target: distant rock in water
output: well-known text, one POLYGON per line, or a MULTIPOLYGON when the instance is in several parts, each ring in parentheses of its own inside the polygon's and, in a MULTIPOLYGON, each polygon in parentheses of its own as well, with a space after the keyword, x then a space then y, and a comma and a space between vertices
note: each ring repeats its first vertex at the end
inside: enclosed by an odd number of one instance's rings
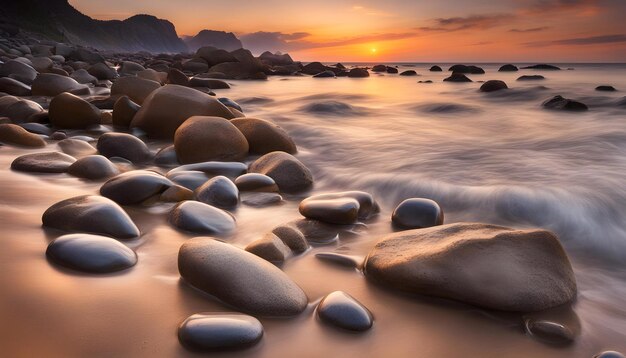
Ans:
POLYGON ((417 72, 414 70, 407 70, 400 73, 400 76, 417 76, 417 72))
POLYGON ((369 77, 369 73, 367 69, 363 68, 353 68, 355 69, 351 69, 348 73, 348 77, 354 78, 358 78, 369 77))
POLYGON ((560 70, 562 69, 558 67, 553 65, 545 64, 535 64, 537 65, 525 66, 527 67, 522 67, 522 69, 526 69, 545 70, 560 70))
POLYGON ((443 80, 443 81, 448 82, 456 82, 460 83, 465 82, 473 82, 473 81, 463 74, 461 73, 454 72, 448 77, 443 80))
POLYGON ((303 111, 320 115, 332 115, 353 116, 361 114, 360 111, 355 108, 349 104, 338 101, 331 100, 327 101, 321 102, 316 102, 306 105, 302 109, 303 111))
POLYGON ((529 81, 540 80, 544 80, 545 78, 544 76, 540 75, 523 75, 519 77, 518 76, 517 81, 529 81))
POLYGON ((559 95, 558 95, 544 102, 542 105, 544 108, 557 110, 576 111, 584 111, 588 110, 588 106, 581 102, 570 99, 565 98, 559 95))
POLYGON ((501 72, 513 72, 518 71, 518 68, 515 66, 511 64, 507 64, 502 66, 501 66, 498 71, 501 72))
POLYGON ((364 271, 367 278, 375 282, 404 291, 452 299, 496 310, 522 312, 539 311, 569 303, 576 297, 577 291, 575 276, 568 258, 557 237, 550 232, 542 230, 518 230, 481 223, 456 223, 448 225, 399 232, 383 238, 370 252, 366 260, 364 271))
POLYGON ((598 86, 594 89, 597 91, 601 91, 610 92, 618 91, 612 86, 608 85, 600 85, 602 86, 598 86))
POLYGON ((498 80, 490 80, 481 85, 480 90, 482 92, 492 92, 501 90, 506 89, 508 89, 508 87, 504 81, 498 80))
POLYGON ((441 67, 436 65, 432 66, 429 70, 429 71, 434 72, 441 72, 443 71, 441 67))
POLYGON ((381 65, 376 65, 372 67, 372 71, 375 72, 386 72, 387 70, 387 66, 385 65, 379 64, 381 65))
POLYGON ((454 73, 473 74, 484 74, 485 72, 482 68, 472 65, 464 65, 458 64, 450 67, 448 71, 450 71, 454 73))
POLYGON ((209 46, 228 51, 233 51, 244 47, 241 42, 232 32, 209 30, 204 29, 194 36, 189 38, 183 39, 190 51, 195 52, 200 48, 205 46, 209 46))
POLYGON ((471 113, 479 111, 477 108, 468 105, 453 103, 426 103, 428 104, 423 104, 412 107, 416 111, 429 113, 436 114, 443 114, 466 113, 471 113))

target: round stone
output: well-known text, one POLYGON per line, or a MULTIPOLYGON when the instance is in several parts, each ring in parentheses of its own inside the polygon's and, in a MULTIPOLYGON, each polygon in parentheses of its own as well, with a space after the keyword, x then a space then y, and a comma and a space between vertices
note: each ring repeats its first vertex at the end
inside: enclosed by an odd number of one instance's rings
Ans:
POLYGON ((49 106, 49 118, 51 123, 55 126, 61 128, 68 128, 83 129, 92 125, 100 123, 100 110, 88 102, 70 93, 61 93, 52 99, 49 106))
POLYGON ((298 151, 294 142, 284 129, 269 121, 255 118, 245 117, 232 119, 231 123, 240 130, 247 140, 249 145, 249 152, 256 154, 264 154, 276 151, 281 151, 293 154, 298 151))
POLYGON ((183 186, 191 190, 195 190, 201 186, 208 181, 210 177, 206 173, 199 171, 175 171, 167 174, 168 179, 172 180, 176 184, 183 186))
POLYGON ((571 329, 570 329, 565 325, 560 323, 544 320, 529 319, 525 321, 525 328, 527 333, 539 340, 554 344, 570 344, 575 340, 575 336, 571 329))
POLYGON ((303 233, 298 230, 298 229, 288 225, 282 225, 273 229, 272 232, 276 236, 295 253, 302 253, 306 251, 309 246, 307 241, 303 233))
POLYGON ((66 76, 50 73, 40 73, 35 79, 31 87, 32 89, 32 95, 37 96, 49 96, 51 97, 56 96, 65 92, 82 95, 90 94, 89 88, 83 84, 80 84, 72 78, 66 76))
POLYGON ((498 91, 503 89, 507 89, 508 87, 504 81, 496 80, 491 80, 487 81, 481 85, 480 90, 482 92, 491 92, 498 91))
POLYGON ((135 103, 141 105, 152 92, 161 87, 160 83, 154 81, 133 76, 128 76, 126 77, 122 77, 116 80, 111 87, 111 96, 127 96, 135 103))
POLYGON ((320 319, 325 322, 341 328, 353 331, 365 331, 371 328, 373 323, 373 319, 372 315, 368 309, 347 293, 340 291, 335 291, 324 297, 317 307, 317 314, 320 319))
POLYGON ((238 162, 224 162, 208 161, 210 162, 205 162, 182 165, 169 171, 167 175, 182 171, 200 171, 212 176, 221 175, 228 177, 234 178, 246 173, 248 168, 245 164, 238 162))
POLYGON ((121 96, 115 103, 113 108, 112 117, 112 123, 115 125, 127 128, 129 127, 135 115, 139 110, 140 106, 134 102, 127 96, 121 96))
POLYGON ((101 186, 100 190, 100 194, 116 202, 121 205, 132 205, 139 204, 149 199, 154 196, 159 195, 175 183, 162 175, 152 171, 142 170, 134 170, 118 175, 110 179, 101 186))
POLYGON ((244 135, 230 122, 224 118, 216 117, 212 117, 194 116, 185 121, 176 131, 174 138, 174 144, 178 159, 183 163, 193 163, 209 161, 228 161, 239 160, 245 158, 248 152, 248 143, 244 135))
POLYGON ((626 357, 622 354, 616 351, 604 351, 594 356, 594 358, 623 358, 626 357))
POLYGON ((247 173, 236 178, 234 182, 237 187, 240 191, 265 192, 278 192, 279 190, 277 185, 274 180, 270 177, 262 174, 256 173, 247 173))
POLYGON ((45 152, 43 153, 35 153, 23 155, 17 158, 12 162, 11 167, 12 170, 27 172, 48 173, 61 173, 66 172, 71 165, 77 160, 73 157, 59 152, 45 152))
POLYGON ((47 144, 41 137, 28 131, 20 126, 13 124, 4 123, 6 124, 0 124, 0 142, 5 144, 21 146, 28 147, 43 147, 47 144))
POLYGON ((235 219, 228 213, 218 208, 196 201, 183 201, 173 208, 169 217, 170 222, 176 227, 182 230, 200 234, 225 234, 233 231, 236 227, 235 219))
POLYGON ((206 182, 195 190, 196 199, 201 202, 221 208, 232 208, 237 206, 239 202, 239 191, 233 182, 225 176, 216 176, 206 182))
POLYGON ((301 192, 310 189, 313 184, 313 180, 312 175, 309 169, 297 159, 293 156, 284 152, 272 152, 261 157, 250 165, 250 172, 254 172, 266 175, 274 179, 279 188, 283 192, 290 193, 301 192))
POLYGON ((346 192, 327 193, 315 195, 310 197, 304 200, 324 200, 347 199, 352 199, 356 200, 359 204, 358 214, 358 218, 364 220, 369 218, 373 215, 379 212, 379 207, 372 195, 366 192, 358 191, 344 191, 346 192))
POLYGON ((358 218, 359 204, 355 199, 349 198, 325 199, 316 199, 313 197, 304 200, 300 203, 299 210, 302 215, 307 218, 321 221, 333 224, 352 224, 356 222, 358 218))
POLYGON ((130 134, 124 133, 105 133, 98 138, 97 148, 100 153, 108 158, 113 157, 119 157, 127 159, 132 162, 137 164, 144 163, 152 159, 152 154, 146 144, 138 138, 130 134))
POLYGON ((407 199, 398 205, 392 214, 392 223, 400 228, 411 229, 424 228, 443 224, 444 219, 444 215, 443 211, 435 201, 429 199, 417 198, 410 198, 412 199, 407 199))
POLYGON ((200 351, 210 351, 231 350, 247 348, 256 344, 260 341, 263 335, 263 327, 257 319, 251 316, 240 314, 225 314, 202 313, 195 314, 186 319, 178 328, 178 336, 182 345, 190 349, 200 351))
POLYGON ((352 256, 335 253, 329 252, 323 252, 315 254, 315 258, 338 265, 351 268, 359 268, 362 263, 352 256))
POLYGON ((79 139, 69 138, 60 140, 58 143, 57 143, 60 149, 65 153, 72 156, 79 156, 92 155, 97 153, 97 150, 92 145, 85 141, 79 139))
POLYGON ((48 246, 46 253, 47 258, 54 263, 74 270, 91 273, 108 273, 123 270, 131 267, 135 265, 137 261, 137 256, 134 251, 118 241, 109 237, 86 234, 72 234, 62 236, 52 241, 48 246))
POLYGON ((81 178, 96 180, 109 178, 119 174, 119 169, 109 160, 106 157, 98 155, 91 155, 82 158, 73 163, 68 169, 67 172, 72 175, 81 178))
POLYGON ((264 237, 253 242, 246 246, 245 250, 254 254, 270 262, 283 262, 289 255, 291 250, 273 233, 267 233, 264 237))

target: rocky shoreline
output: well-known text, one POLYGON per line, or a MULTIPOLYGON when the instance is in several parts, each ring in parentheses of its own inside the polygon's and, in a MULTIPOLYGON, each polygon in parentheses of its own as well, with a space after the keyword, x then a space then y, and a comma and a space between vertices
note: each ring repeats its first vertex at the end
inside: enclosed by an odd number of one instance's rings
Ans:
MULTIPOLYGON (((239 313, 198 312, 181 323, 177 333, 182 345, 193 350, 228 350, 249 348, 262 340, 263 327, 256 317, 295 317, 313 305, 320 321, 344 331, 363 332, 376 325, 376 314, 344 291, 329 292, 319 303, 311 302, 305 291, 279 268, 282 263, 298 255, 308 255, 310 247, 335 242, 341 234, 373 220, 387 220, 396 232, 382 238, 363 260, 330 252, 318 258, 360 270, 370 283, 395 290, 457 301, 489 310, 519 313, 527 334, 549 344, 572 344, 578 330, 561 321, 528 318, 527 314, 567 307, 577 298, 577 286, 571 264, 556 235, 542 229, 520 230, 480 223, 444 223, 444 211, 436 202, 422 198, 406 198, 388 218, 381 218, 376 200, 370 193, 352 190, 328 193, 315 193, 315 174, 298 159, 298 147, 287 131, 267 119, 246 117, 244 108, 231 99, 217 96, 214 92, 229 88, 228 79, 262 80, 268 76, 369 77, 371 72, 413 76, 415 71, 401 72, 387 65, 347 69, 343 65, 327 66, 317 62, 302 65, 285 55, 266 53, 257 58, 246 50, 226 51, 202 46, 195 54, 153 55, 147 53, 110 55, 66 44, 41 41, 33 44, 22 38, 0 42, 0 141, 3 145, 33 148, 35 152, 16 157, 10 169, 35 175, 63 173, 102 184, 98 193, 68 198, 53 205, 42 214, 42 225, 62 233, 49 243, 45 256, 55 265, 95 275, 128 270, 142 260, 125 243, 144 235, 127 212, 129 207, 171 206, 167 216, 172 227, 194 236, 179 248, 178 269, 183 282, 239 313), (283 223, 242 249, 221 240, 221 234, 237 232, 237 206, 245 205, 264 208, 286 201, 297 201, 302 219, 283 223), (62 151, 45 149, 55 143, 62 151)), ((579 111, 589 109, 578 101, 556 96, 542 104, 548 109, 579 111)), ((468 75, 485 73, 476 66, 454 65, 446 82, 469 82, 468 75)), ((485 93, 507 90, 503 81, 487 81, 479 89, 485 93)), ((536 65, 533 70, 558 70, 546 65, 536 65)), ((619 355, 609 352, 597 356, 605 358, 619 355)), ((509 64, 500 71, 517 71, 509 64)))

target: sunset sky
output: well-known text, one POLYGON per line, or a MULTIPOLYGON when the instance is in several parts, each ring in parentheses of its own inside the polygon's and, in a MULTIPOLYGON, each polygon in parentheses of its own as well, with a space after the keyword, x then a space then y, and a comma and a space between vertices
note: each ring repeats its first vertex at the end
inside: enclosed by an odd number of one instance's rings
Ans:
POLYGON ((626 0, 423 0, 351 1, 333 0, 299 1, 190 0, 182 1, 150 0, 69 0, 72 5, 87 15, 99 19, 124 19, 135 14, 144 13, 170 20, 175 25, 179 35, 194 35, 202 29, 222 30, 235 33, 243 42, 245 47, 258 54, 263 50, 290 52, 294 58, 301 60, 342 61, 430 61, 549 62, 626 62, 626 0))

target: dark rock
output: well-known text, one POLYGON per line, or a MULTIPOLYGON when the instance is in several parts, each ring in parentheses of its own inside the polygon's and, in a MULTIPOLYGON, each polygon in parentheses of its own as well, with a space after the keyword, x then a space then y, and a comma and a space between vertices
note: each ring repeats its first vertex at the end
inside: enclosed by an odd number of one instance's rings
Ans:
POLYGON ((173 208, 170 214, 169 221, 176 227, 182 230, 200 234, 225 234, 234 230, 236 226, 235 219, 228 213, 218 208, 196 201, 183 201, 173 208))
POLYGON ((401 228, 408 229, 412 229, 425 228, 438 225, 442 225, 444 220, 444 215, 443 211, 435 201, 429 199, 415 198, 406 199, 397 206, 392 215, 392 220, 393 224, 401 228))
POLYGON ((164 166, 168 167, 181 165, 178 161, 174 146, 172 145, 160 149, 156 154, 154 160, 155 164, 159 166, 164 166))
POLYGON ((309 198, 304 200, 325 200, 344 199, 348 198, 351 199, 355 199, 359 203, 358 214, 358 218, 364 220, 379 212, 379 208, 372 195, 368 193, 360 191, 347 191, 345 192, 328 193, 322 194, 318 194, 309 198))
POLYGON ((575 339, 574 333, 567 326, 560 323, 544 320, 527 319, 525 323, 526 332, 537 339, 544 342, 554 344, 561 344, 563 345, 572 343, 575 339))
POLYGON ((46 142, 39 136, 35 134, 29 132, 25 129, 18 125, 5 123, 6 124, 0 124, 0 142, 5 144, 12 145, 22 146, 27 147, 42 147, 46 146, 46 142))
POLYGON ((386 72, 387 70, 387 66, 385 65, 380 64, 372 67, 372 71, 375 72, 386 72))
POLYGON ((315 75, 325 71, 328 70, 328 67, 324 65, 319 62, 313 62, 303 66, 302 71, 302 73, 310 75, 315 75))
POLYGON ((594 358, 623 358, 626 357, 622 354, 618 352, 614 351, 604 351, 594 356, 594 358))
POLYGON ((344 225, 348 224, 352 224, 357 221, 359 208, 359 203, 355 199, 349 198, 323 199, 318 199, 313 196, 302 201, 299 206, 299 210, 302 215, 307 218, 322 221, 327 223, 344 225))
POLYGON ((50 73, 38 74, 31 86, 32 95, 37 96, 56 96, 64 92, 68 92, 73 94, 82 95, 89 94, 89 88, 69 77, 50 73))
POLYGON ((559 95, 556 96, 542 103, 542 105, 544 108, 556 110, 577 111, 584 111, 588 110, 588 106, 581 102, 570 99, 565 98, 559 95))
POLYGON ((443 71, 441 67, 436 65, 432 66, 429 70, 429 71, 434 72, 441 72, 443 71))
POLYGON ((112 122, 114 125, 121 126, 127 128, 129 127, 134 117, 139 110, 140 106, 132 101, 129 97, 125 96, 121 96, 115 103, 112 114, 112 122))
POLYGON ((117 78, 118 74, 116 70, 110 67, 103 62, 98 62, 88 68, 87 71, 92 75, 100 80, 111 80, 117 78))
POLYGON ((286 225, 282 225, 273 229, 272 233, 276 236, 295 253, 302 253, 306 251, 309 246, 307 241, 303 234, 296 228, 292 226, 286 225))
POLYGON ((561 70, 559 67, 551 65, 545 64, 535 64, 537 65, 525 66, 527 67, 522 67, 522 69, 526 69, 543 70, 561 70))
POLYGON ((329 70, 325 70, 327 71, 323 71, 312 76, 315 78, 335 78, 336 76, 334 72, 329 70))
POLYGON ((257 256, 228 244, 207 238, 196 238, 186 241, 180 248, 178 259, 178 266, 180 274, 187 283, 214 296, 227 304, 252 314, 264 316, 292 316, 301 313, 306 307, 308 303, 308 298, 299 286, 290 279, 283 271, 257 256))
POLYGON ((51 123, 55 126, 61 128, 70 128, 83 129, 92 125, 100 123, 100 110, 88 102, 70 93, 61 93, 52 99, 49 106, 49 118, 51 123))
POLYGON ((443 226, 399 232, 385 237, 370 252, 365 263, 365 275, 372 281, 404 291, 452 299, 496 310, 523 312, 539 311, 571 302, 576 296, 576 282, 568 257, 554 234, 543 230, 518 230, 480 223, 458 223, 443 226))
POLYGON ((167 177, 175 183, 191 190, 195 190, 209 180, 210 176, 200 171, 176 171, 176 172, 167 173, 167 177))
POLYGON ((212 176, 223 175, 230 178, 234 178, 246 173, 248 168, 245 164, 238 162, 224 162, 208 161, 210 162, 205 162, 182 165, 168 172, 167 176, 176 172, 183 171, 200 171, 212 176))
POLYGON ((269 121, 255 118, 246 117, 244 118, 236 118, 230 121, 245 137, 248 143, 250 153, 259 154, 265 154, 276 151, 280 151, 294 154, 298 151, 294 142, 284 129, 269 121))
POLYGON ((182 323, 178 329, 178 338, 182 345, 192 350, 199 351, 216 351, 241 349, 250 347, 258 343, 261 339, 263 335, 263 327, 257 319, 251 316, 240 314, 230 314, 203 313, 190 316, 182 323))
POLYGON ((400 73, 400 76, 417 76, 417 72, 414 70, 407 70, 400 73))
POLYGON ((607 85, 600 85, 602 86, 598 86, 594 89, 597 91, 615 92, 616 90, 613 86, 607 85))
POLYGON ((80 156, 91 155, 96 154, 97 150, 91 145, 85 141, 71 138, 61 140, 57 143, 60 149, 65 153, 72 156, 80 156))
POLYGON ((281 66, 290 65, 295 63, 289 54, 282 54, 278 53, 274 54, 268 51, 266 51, 259 56, 260 60, 272 66, 281 66))
POLYGON ((2 77, 0 80, 0 91, 10 95, 19 96, 30 96, 32 92, 30 86, 12 78, 8 77, 2 77))
POLYGON ((135 164, 144 163, 152 159, 152 155, 146 144, 138 138, 132 135, 124 133, 105 133, 99 137, 97 144, 97 148, 99 152, 107 158, 114 157, 119 157, 127 159, 135 164))
POLYGON ((346 267, 353 268, 358 268, 362 264, 356 258, 352 256, 335 253, 329 252, 322 252, 315 254, 315 257, 323 261, 331 262, 331 263, 346 267))
POLYGON ((134 238, 140 235, 139 229, 135 225, 131 219, 121 207, 109 199, 99 196, 92 196, 87 195, 75 197, 61 201, 53 205, 46 210, 43 215, 42 220, 44 226, 66 231, 77 232, 82 232, 105 235, 121 239, 127 239, 134 238))
POLYGON ((67 170, 68 173, 74 176, 87 179, 96 180, 109 178, 119 174, 119 169, 109 160, 105 157, 100 155, 91 155, 82 158, 73 163, 67 170))
POLYGON ((310 189, 313 184, 313 180, 312 175, 308 168, 292 155, 284 152, 272 152, 261 157, 250 165, 250 172, 260 173, 268 176, 275 180, 281 192, 291 193, 304 191, 310 189))
POLYGON ((449 70, 450 71, 454 73, 469 74, 483 74, 486 72, 481 68, 476 66, 470 65, 470 66, 458 64, 450 67, 449 70))
POLYGON ((514 72, 518 71, 518 68, 514 65, 510 64, 506 64, 506 65, 501 66, 498 71, 501 72, 514 72))
POLYGON ((517 81, 525 81, 540 80, 544 80, 545 78, 544 76, 540 75, 523 75, 518 78, 517 81))
POLYGON ((354 68, 349 71, 347 76, 351 78, 360 78, 369 77, 369 73, 367 69, 363 68, 354 68))
POLYGON ((174 138, 174 143, 178 159, 181 163, 193 163, 217 160, 218 161, 230 161, 242 159, 246 157, 249 147, 246 137, 241 132, 237 127, 227 120, 223 118, 217 117, 193 116, 184 122, 176 131, 174 138))
POLYGON ((22 123, 18 125, 20 126, 26 130, 31 133, 42 135, 50 135, 54 132, 48 126, 40 123, 22 123))
POLYGON ((238 62, 237 58, 232 54, 227 51, 232 50, 236 50, 242 47, 241 45, 237 46, 233 46, 237 48, 218 48, 210 46, 204 46, 197 49, 196 53, 196 57, 202 58, 204 60, 211 66, 227 62, 238 62))
POLYGON ((271 262, 283 262, 289 255, 291 251, 287 245, 273 233, 267 233, 264 237, 253 242, 246 246, 245 250, 271 262))
POLYGON ((98 79, 90 74, 84 69, 80 69, 71 73, 70 77, 76 81, 80 84, 96 84, 98 81, 98 79))
POLYGON ((461 73, 454 72, 448 77, 443 80, 443 81, 450 82, 472 82, 472 80, 468 78, 468 77, 461 73))
POLYGON ((341 328, 353 331, 365 331, 371 328, 373 321, 372 315, 368 309, 347 293, 340 291, 335 291, 324 297, 317 307, 317 314, 320 319, 325 322, 341 328))
POLYGON ((161 87, 161 83, 154 81, 134 76, 132 77, 123 77, 116 80, 111 87, 111 96, 127 96, 134 102, 140 105, 142 105, 149 95, 161 87))
POLYGON ((399 72, 397 68, 393 67, 388 67, 390 66, 386 67, 386 72, 390 74, 397 74, 399 72))
POLYGON ((85 234, 71 234, 62 236, 52 241, 48 246, 46 253, 47 258, 54 263, 74 270, 91 273, 110 273, 126 269, 135 265, 137 261, 137 256, 134 251, 118 241, 109 237, 85 234))
POLYGON ((45 115, 43 108, 36 102, 8 95, 0 97, 0 116, 9 118, 11 122, 16 124, 33 121, 37 119, 37 116, 45 115))
POLYGON ((206 87, 212 89, 229 89, 230 85, 224 81, 218 79, 204 78, 194 77, 189 80, 188 86, 193 87, 206 87))
POLYGON ((156 195, 159 195, 174 184, 167 178, 155 172, 144 170, 134 170, 118 175, 110 179, 101 186, 100 191, 101 195, 110 199, 121 205, 133 205, 141 203, 156 195))
POLYGON ((230 108, 233 108, 243 113, 243 110, 241 106, 237 103, 231 99, 223 97, 217 99, 226 106, 230 108))
POLYGON ((170 84, 185 86, 188 86, 189 82, 189 78, 181 71, 175 68, 170 68, 168 74, 167 79, 167 83, 170 84))
POLYGON ((159 198, 161 201, 168 202, 174 202, 176 203, 187 200, 194 200, 194 195, 193 191, 185 187, 178 185, 171 186, 162 193, 159 198))
POLYGON ((4 63, 0 65, 0 77, 9 77, 28 85, 32 84, 37 76, 37 71, 31 66, 17 60, 13 59, 14 60, 9 60, 4 63))
POLYGON ((123 61, 117 71, 119 75, 124 76, 135 76, 140 72, 145 70, 144 66, 138 63, 131 61, 123 61))
POLYGON ((245 192, 241 194, 241 202, 247 206, 258 207, 265 207, 267 206, 281 204, 283 200, 282 196, 276 193, 254 192, 245 192))
POLYGON ((247 173, 236 178, 234 182, 237 187, 240 191, 267 192, 278 192, 279 190, 277 185, 275 181, 270 177, 262 174, 256 173, 247 173))
POLYGON ((206 204, 222 208, 232 208, 237 206, 239 202, 239 191, 233 182, 225 176, 216 176, 206 182, 195 190, 195 195, 197 200, 206 204))
POLYGON ((17 158, 12 162, 11 167, 12 170, 27 172, 48 173, 61 173, 66 172, 70 165, 74 163, 76 159, 68 155, 58 152, 46 152, 42 153, 35 153, 23 155, 17 158))
POLYGON ((480 88, 481 93, 482 92, 491 92, 498 91, 504 89, 508 89, 508 87, 504 81, 498 80, 489 80, 482 84, 480 88))

